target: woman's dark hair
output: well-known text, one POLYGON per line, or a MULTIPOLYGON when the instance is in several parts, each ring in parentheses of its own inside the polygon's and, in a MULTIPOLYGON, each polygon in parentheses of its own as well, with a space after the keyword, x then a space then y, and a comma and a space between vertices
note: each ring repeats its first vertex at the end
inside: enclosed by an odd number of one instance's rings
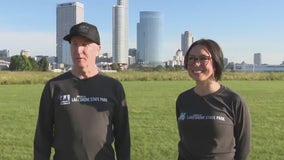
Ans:
POLYGON ((193 47, 199 45, 203 46, 208 50, 213 62, 214 73, 214 77, 217 81, 221 79, 223 68, 224 70, 223 53, 221 48, 218 44, 218 43, 210 39, 201 39, 199 40, 194 42, 187 51, 184 60, 184 68, 187 69, 188 59, 189 53, 193 47))

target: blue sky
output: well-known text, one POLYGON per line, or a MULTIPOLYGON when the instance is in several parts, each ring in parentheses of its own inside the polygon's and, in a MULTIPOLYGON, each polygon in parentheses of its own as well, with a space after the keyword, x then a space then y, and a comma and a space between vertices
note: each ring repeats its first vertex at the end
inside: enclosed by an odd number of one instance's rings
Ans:
MULTIPOLYGON (((196 40, 202 38, 209 38, 218 42, 222 48, 225 56, 229 61, 253 63, 253 53, 262 53, 262 63, 273 64, 280 64, 284 59, 284 0, 274 0, 270 1, 266 0, 194 0, 129 0, 129 48, 136 48, 136 25, 139 21, 139 11, 158 11, 163 13, 164 42, 163 40, 165 59, 171 59, 180 47, 180 41, 181 34, 185 31, 190 31, 196 40)), ((55 56, 56 14, 56 5, 62 3, 74 1, 60 0, 47 0, 43 1, 37 0, 27 0, 23 1, 15 0, 2 1, 0 19, 1 23, 0 28, 0 50, 5 49, 9 49, 11 55, 19 54, 22 49, 30 50, 31 55, 44 55, 55 56)), ((85 21, 95 24, 100 30, 102 45, 102 53, 107 52, 111 53, 112 33, 112 6, 116 4, 116 0, 77 0, 85 5, 85 21)))

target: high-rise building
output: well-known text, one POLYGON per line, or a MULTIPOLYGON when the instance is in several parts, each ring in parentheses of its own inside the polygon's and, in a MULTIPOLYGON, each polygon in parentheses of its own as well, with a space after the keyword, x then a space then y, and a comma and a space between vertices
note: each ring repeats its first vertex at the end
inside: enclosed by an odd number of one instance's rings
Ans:
POLYGON ((254 65, 261 65, 261 53, 255 53, 254 56, 254 65))
POLYGON ((113 61, 114 63, 118 63, 123 65, 127 65, 128 63, 128 0, 117 0, 117 5, 113 7, 112 18, 113 16, 112 25, 112 33, 113 31, 112 37, 113 35, 112 42, 112 49, 113 61))
POLYGON ((224 67, 228 65, 229 61, 229 59, 224 57, 223 60, 224 67))
POLYGON ((10 51, 6 49, 2 50, 0 50, 0 60, 5 60, 9 57, 9 53, 10 51))
POLYGON ((137 63, 136 62, 137 55, 136 57, 137 53, 137 49, 135 48, 130 48, 128 51, 128 57, 129 55, 128 59, 128 63, 129 65, 137 63))
POLYGON ((66 3, 58 4, 56 10, 56 51, 57 61, 60 65, 62 63, 68 65, 72 65, 72 61, 70 53, 70 47, 68 42, 64 40, 63 41, 63 37, 69 33, 70 28, 74 25, 84 21, 84 6, 82 3, 76 2, 69 2, 71 3, 66 3))
POLYGON ((185 55, 188 49, 193 42, 193 40, 194 40, 191 32, 187 31, 185 31, 184 34, 181 35, 181 49, 183 53, 183 55, 185 55))
POLYGON ((143 11, 141 12, 140 13, 140 21, 137 25, 137 45, 138 63, 141 63, 146 65, 150 65, 154 66, 163 64, 164 59, 162 43, 163 35, 162 25, 163 19, 161 12, 149 11, 143 11))

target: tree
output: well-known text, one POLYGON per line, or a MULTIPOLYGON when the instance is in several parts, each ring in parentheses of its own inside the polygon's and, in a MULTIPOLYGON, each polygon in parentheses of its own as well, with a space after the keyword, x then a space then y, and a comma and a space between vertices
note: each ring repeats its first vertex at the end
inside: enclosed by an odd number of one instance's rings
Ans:
POLYGON ((27 71, 32 70, 32 66, 29 60, 26 56, 20 55, 14 55, 16 56, 12 56, 11 59, 9 69, 12 71, 27 71))
POLYGON ((111 69, 113 70, 120 71, 121 70, 118 63, 114 63, 112 64, 111 65, 111 69))
POLYGON ((39 65, 37 61, 33 58, 29 57, 28 59, 31 64, 33 72, 34 71, 39 71, 39 65))
POLYGON ((43 57, 38 63, 39 67, 39 70, 42 71, 48 71, 49 69, 49 63, 46 58, 47 57, 43 57))
POLYGON ((155 71, 164 71, 166 69, 161 65, 159 65, 155 67, 154 70, 155 71))

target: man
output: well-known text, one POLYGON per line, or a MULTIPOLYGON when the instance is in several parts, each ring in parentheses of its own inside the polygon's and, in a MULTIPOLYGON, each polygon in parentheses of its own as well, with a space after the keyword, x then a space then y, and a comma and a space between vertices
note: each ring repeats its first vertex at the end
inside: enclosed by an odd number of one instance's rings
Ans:
POLYGON ((43 90, 40 101, 39 112, 34 141, 34 160, 49 160, 52 146, 54 149, 54 160, 116 160, 130 160, 130 139, 128 113, 124 89, 120 82, 114 79, 101 74, 95 64, 95 60, 101 48, 100 43, 100 38, 96 26, 90 24, 85 22, 72 26, 69 34, 63 38, 70 43, 71 49, 71 55, 73 63, 72 70, 52 79, 48 81, 43 90))

